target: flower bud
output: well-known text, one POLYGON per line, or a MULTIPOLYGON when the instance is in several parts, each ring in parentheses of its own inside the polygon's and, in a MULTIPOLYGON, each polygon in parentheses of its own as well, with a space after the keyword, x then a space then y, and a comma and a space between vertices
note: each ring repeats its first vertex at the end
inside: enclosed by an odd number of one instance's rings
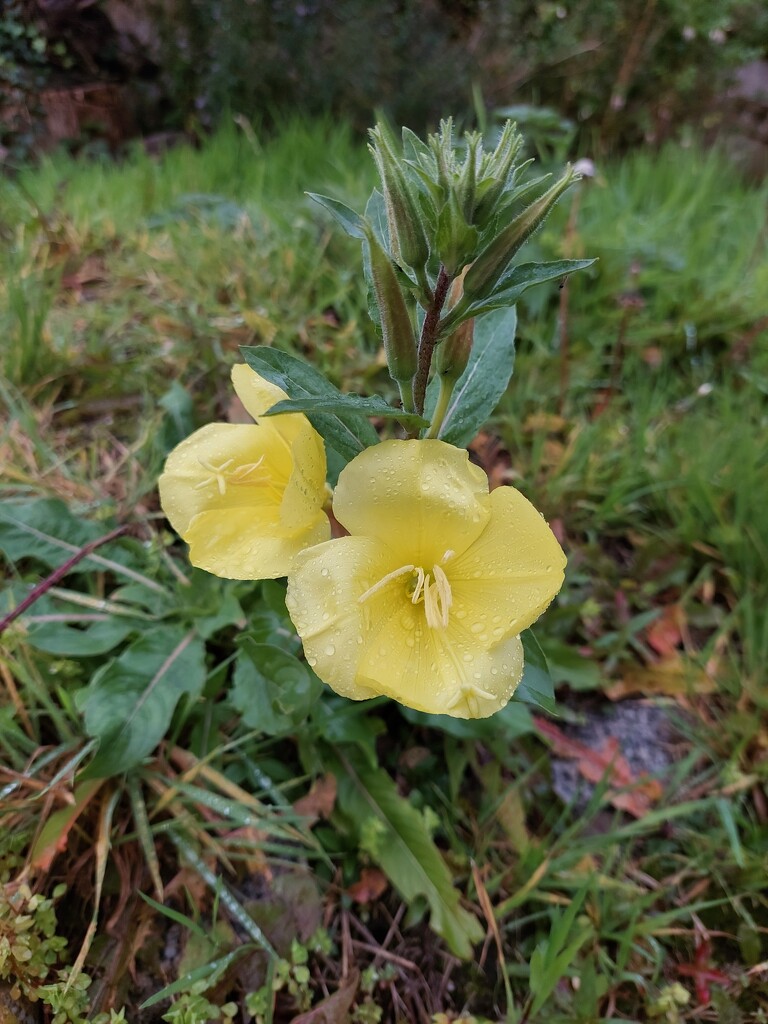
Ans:
POLYGON ((562 194, 576 178, 572 168, 568 167, 564 175, 546 192, 517 217, 492 240, 480 254, 468 270, 464 282, 464 290, 468 299, 487 298, 491 293, 516 253, 524 243, 542 223, 562 194))
POLYGON ((455 382, 460 378, 468 363, 473 343, 474 325, 474 317, 461 324, 451 335, 438 345, 436 352, 435 365, 436 371, 442 380, 455 382))
POLYGON ((417 370, 417 350, 413 326, 405 300, 392 263, 370 228, 366 232, 370 255, 371 275, 379 311, 385 353, 391 377, 398 382, 411 382, 417 370))
POLYGON ((386 206, 392 255, 399 264, 417 269, 423 268, 429 257, 429 245, 415 200, 393 147, 393 141, 388 131, 382 124, 378 124, 370 133, 374 143, 371 148, 382 182, 382 188, 386 206))

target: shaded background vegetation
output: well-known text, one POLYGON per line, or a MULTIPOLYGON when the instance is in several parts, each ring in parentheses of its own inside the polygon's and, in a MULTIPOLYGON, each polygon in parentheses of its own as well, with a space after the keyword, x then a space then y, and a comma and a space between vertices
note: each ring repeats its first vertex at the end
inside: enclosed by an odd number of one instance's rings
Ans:
POLYGON ((18 150, 51 127, 61 136, 104 137, 114 145, 130 134, 182 129, 194 134, 215 127, 225 113, 238 113, 261 123, 288 111, 340 114, 363 131, 376 107, 385 110, 392 120, 422 131, 448 112, 470 119, 476 115, 480 96, 487 106, 527 105, 551 107, 570 121, 580 149, 594 152, 668 138, 685 125, 716 131, 725 117, 713 101, 726 90, 734 70, 766 53, 768 46, 768 8, 759 0, 450 0, 306 0, 136 0, 103 0, 85 5, 79 0, 9 0, 0 16, 0 83, 6 104, 2 145, 18 150))

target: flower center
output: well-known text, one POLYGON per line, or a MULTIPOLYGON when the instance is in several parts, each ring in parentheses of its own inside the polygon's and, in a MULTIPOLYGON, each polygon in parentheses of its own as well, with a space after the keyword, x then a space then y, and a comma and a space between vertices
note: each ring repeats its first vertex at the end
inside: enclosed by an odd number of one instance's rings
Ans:
MULTIPOLYGON (((264 454, 256 462, 232 466, 235 460, 231 458, 217 465, 211 461, 198 456, 197 460, 203 469, 207 470, 211 475, 197 483, 194 489, 201 489, 215 483, 221 496, 225 496, 227 485, 233 485, 250 484, 260 482, 268 482, 268 480, 252 480, 253 475, 261 466, 264 459, 264 454)), ((260 476, 264 476, 265 472, 263 469, 260 476)))
MULTIPOLYGON (((450 583, 440 564, 433 564, 431 571, 426 571, 423 567, 412 564, 406 564, 387 574, 358 598, 359 603, 363 603, 394 580, 408 575, 405 591, 413 605, 423 603, 427 625, 431 628, 446 628, 449 623, 449 614, 453 599, 450 583)), ((442 559, 443 564, 453 556, 454 551, 446 551, 442 559)))

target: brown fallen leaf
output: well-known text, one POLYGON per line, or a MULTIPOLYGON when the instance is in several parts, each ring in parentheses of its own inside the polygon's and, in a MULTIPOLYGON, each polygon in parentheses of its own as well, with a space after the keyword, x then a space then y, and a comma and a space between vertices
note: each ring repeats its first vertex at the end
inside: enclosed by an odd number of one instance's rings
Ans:
POLYGON ((314 781, 308 793, 294 802, 293 807, 297 814, 309 819, 312 824, 319 819, 329 817, 335 804, 337 789, 337 779, 331 774, 327 774, 314 781))
POLYGON ((358 970, 354 969, 335 992, 307 1011, 296 1016, 291 1020, 290 1024, 346 1024, 349 1020, 349 1011, 356 995, 359 983, 360 975, 358 970))
POLYGON ((717 687, 714 672, 706 671, 684 660, 677 651, 670 656, 664 658, 654 665, 646 666, 632 664, 623 667, 621 679, 610 686, 604 691, 607 697, 613 701, 621 700, 631 695, 641 694, 647 696, 660 695, 678 697, 693 693, 698 694, 707 694, 715 691, 717 687))
POLYGON ((646 631, 647 642, 654 651, 663 658, 672 656, 683 641, 683 632, 686 626, 686 618, 682 606, 678 604, 665 606, 661 615, 649 625, 646 631))
POLYGON ((608 791, 605 798, 617 808, 623 810, 637 818, 641 818, 650 811, 652 803, 659 799, 662 794, 662 788, 659 782, 646 776, 635 778, 627 761, 620 752, 619 742, 613 736, 606 740, 600 748, 594 749, 565 735, 558 727, 544 719, 534 716, 534 722, 539 733, 549 741, 556 756, 576 761, 578 771, 589 782, 598 783, 606 777, 611 785, 623 791, 608 791))
POLYGON ((359 903, 369 903, 379 898, 387 890, 389 883, 387 878, 378 868, 364 867, 359 880, 348 887, 347 892, 352 899, 359 903))
POLYGON ((93 797, 104 784, 105 779, 92 779, 77 784, 73 792, 74 802, 50 815, 37 838, 30 856, 30 867, 47 872, 57 854, 64 851, 67 846, 69 835, 77 819, 93 797))

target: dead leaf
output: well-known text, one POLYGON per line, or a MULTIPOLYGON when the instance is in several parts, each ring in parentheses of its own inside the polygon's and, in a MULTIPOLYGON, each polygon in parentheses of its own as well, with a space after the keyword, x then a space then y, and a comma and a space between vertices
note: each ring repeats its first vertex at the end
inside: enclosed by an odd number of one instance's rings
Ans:
POLYGON ((348 887, 347 892, 352 899, 359 903, 369 903, 381 897, 388 887, 389 883, 387 877, 377 868, 364 867, 362 870, 360 879, 348 887))
POLYGON ((660 616, 652 622, 646 631, 646 639, 653 650, 663 658, 672 656, 681 644, 683 637, 683 631, 686 627, 686 620, 684 611, 681 605, 675 604, 664 607, 660 616))
POLYGON ((356 995, 359 983, 360 975, 358 970, 354 969, 335 992, 307 1011, 293 1018, 290 1024, 347 1024, 349 1017, 349 1011, 356 995))
POLYGON ((74 803, 57 811, 50 815, 37 838, 30 856, 30 867, 37 869, 47 872, 57 854, 65 850, 71 830, 77 819, 106 780, 102 779, 92 779, 78 784, 74 791, 74 803))
POLYGON ((632 664, 623 667, 621 679, 606 689, 605 694, 612 701, 621 700, 631 695, 641 694, 646 696, 661 695, 676 697, 684 696, 692 693, 703 694, 714 692, 717 688, 714 675, 701 669, 682 658, 678 651, 650 666, 632 664))
POLYGON ((578 771, 589 782, 598 783, 605 778, 622 792, 609 791, 605 796, 613 805, 639 819, 650 811, 652 803, 658 800, 663 793, 659 782, 646 776, 635 778, 627 761, 620 752, 619 742, 613 736, 606 740, 600 748, 593 749, 578 741, 567 736, 554 724, 538 717, 534 717, 536 728, 551 744, 553 752, 560 757, 576 761, 578 771))
POLYGON ((328 774, 314 781, 308 794, 294 802, 293 807, 297 814, 309 819, 312 824, 322 818, 327 819, 333 811, 337 792, 337 782, 335 776, 328 774))
POLYGON ((93 255, 87 257, 77 270, 61 277, 61 288, 80 292, 85 285, 90 284, 100 283, 107 279, 106 268, 104 262, 100 257, 93 255))

